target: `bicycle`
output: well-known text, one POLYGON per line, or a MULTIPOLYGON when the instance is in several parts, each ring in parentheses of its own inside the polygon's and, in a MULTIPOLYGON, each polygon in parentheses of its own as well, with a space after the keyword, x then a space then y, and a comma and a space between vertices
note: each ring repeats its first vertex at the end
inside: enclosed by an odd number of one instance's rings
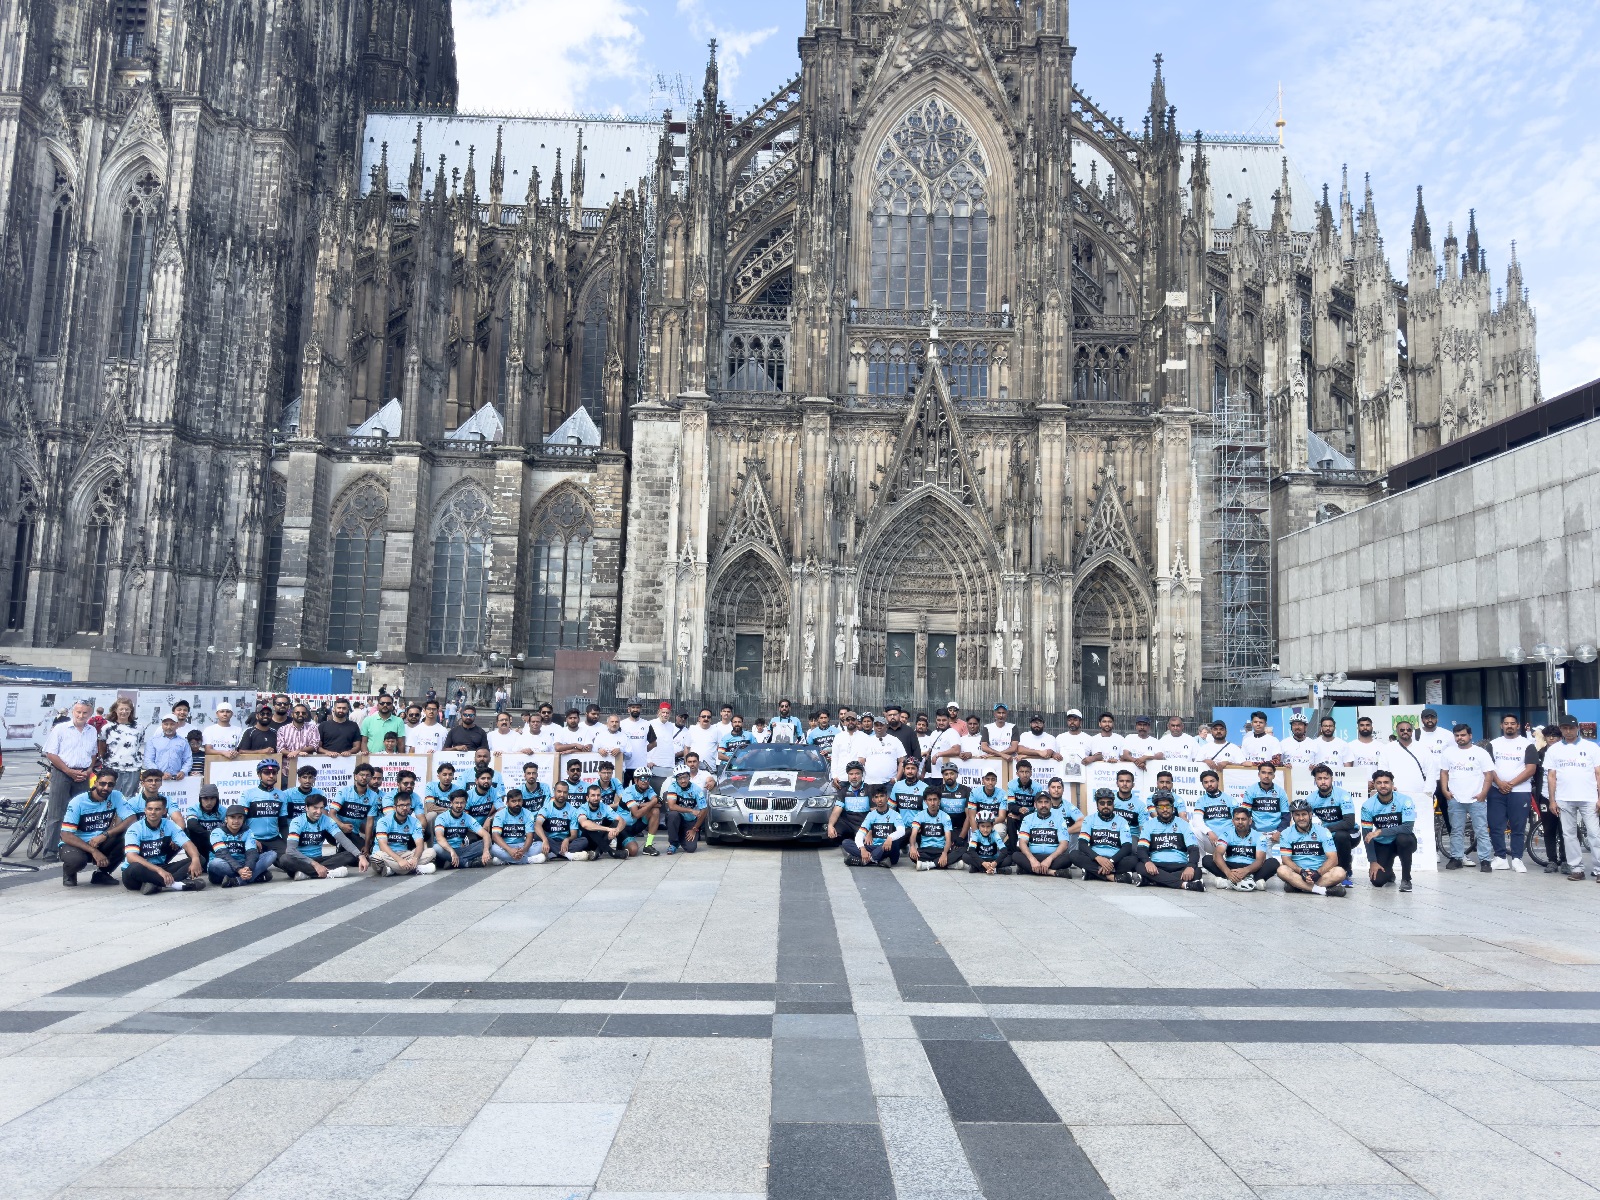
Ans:
MULTIPOLYGON (((1543 827, 1537 807, 1531 807, 1525 842, 1527 855, 1536 865, 1542 868, 1548 865, 1548 856, 1546 852, 1543 827)), ((1586 854, 1589 849, 1587 828, 1580 822, 1577 832, 1580 849, 1586 854)))
POLYGON ((46 770, 25 801, 0 800, 0 817, 14 832, 0 856, 8 857, 14 854, 24 843, 28 842, 27 857, 36 859, 42 856, 46 834, 44 818, 49 792, 49 776, 46 770))

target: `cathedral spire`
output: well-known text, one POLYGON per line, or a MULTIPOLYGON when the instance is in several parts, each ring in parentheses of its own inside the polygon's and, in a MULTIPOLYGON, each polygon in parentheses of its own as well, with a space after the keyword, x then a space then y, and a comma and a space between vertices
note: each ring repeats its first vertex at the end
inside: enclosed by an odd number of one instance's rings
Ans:
POLYGON ((1524 283, 1521 265, 1516 256, 1517 243, 1514 239, 1511 244, 1510 260, 1507 267, 1506 284, 1506 293, 1509 300, 1515 301, 1523 298, 1524 283))
POLYGON ((461 195, 464 204, 470 212, 476 206, 475 145, 469 145, 468 156, 468 161, 463 178, 461 195))
POLYGON ((1324 182, 1321 202, 1318 211, 1318 238, 1319 246, 1326 250, 1331 248, 1334 240, 1333 225, 1333 216, 1329 193, 1329 185, 1324 182))
POLYGON ((717 57, 717 41, 714 37, 709 44, 709 54, 703 89, 703 99, 704 111, 708 117, 715 113, 718 104, 719 88, 719 71, 717 57))
POLYGON ((1157 53, 1154 57, 1155 72, 1151 88, 1150 119, 1153 133, 1159 133, 1167 112, 1167 100, 1162 68, 1164 55, 1157 53))
POLYGON ((1447 224, 1447 232, 1444 242, 1444 254, 1443 261, 1447 280, 1457 278, 1460 266, 1459 243, 1453 229, 1453 220, 1447 224))
POLYGON ((1483 254, 1475 219, 1475 209, 1469 209, 1469 224, 1467 236, 1463 275, 1481 273, 1483 269, 1483 254))
POLYGON ((558 206, 563 202, 563 179, 561 161, 561 149, 557 147, 551 185, 551 202, 558 206))
POLYGON ((1417 202, 1414 216, 1412 234, 1412 249, 1419 251, 1431 251, 1431 231, 1424 208, 1422 185, 1417 185, 1417 202))
POLYGON ((1272 220, 1272 230, 1275 235, 1285 236, 1290 232, 1292 211, 1292 191, 1290 183, 1287 157, 1283 156, 1282 160, 1280 186, 1274 194, 1274 206, 1272 220))
POLYGON ((490 203, 497 206, 502 200, 504 180, 503 125, 497 125, 495 148, 490 170, 490 203))
POLYGON ((580 220, 583 204, 585 185, 584 129, 579 125, 576 144, 570 167, 571 210, 575 221, 580 220))
POLYGON ((424 176, 424 163, 422 143, 423 124, 419 120, 414 145, 414 154, 410 170, 408 184, 408 197, 411 204, 418 204, 422 201, 424 176))
POLYGON ((389 177, 387 153, 387 141, 383 141, 380 148, 380 159, 374 166, 371 174, 372 192, 386 199, 389 191, 389 177))

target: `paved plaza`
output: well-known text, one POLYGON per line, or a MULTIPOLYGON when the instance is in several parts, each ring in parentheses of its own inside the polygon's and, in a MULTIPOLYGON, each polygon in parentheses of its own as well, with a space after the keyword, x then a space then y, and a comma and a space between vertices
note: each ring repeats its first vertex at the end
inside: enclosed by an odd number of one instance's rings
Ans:
POLYGON ((1547 875, 1420 874, 1414 894, 1358 887, 1344 900, 1238 893, 1170 893, 1072 881, 846 868, 836 851, 752 847, 673 857, 497 869, 378 882, 362 878, 145 897, 107 888, 62 889, 57 872, 0 881, 0 1152, 7 1198, 417 1197, 421 1200, 1074 1197, 1332 1200, 1600 1195, 1600 887, 1547 875))

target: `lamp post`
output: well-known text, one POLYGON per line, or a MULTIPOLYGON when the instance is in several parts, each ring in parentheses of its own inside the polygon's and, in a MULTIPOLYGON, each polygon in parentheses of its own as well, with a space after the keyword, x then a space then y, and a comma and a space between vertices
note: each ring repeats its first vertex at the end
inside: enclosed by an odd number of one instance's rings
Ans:
POLYGON ((1586 642, 1579 644, 1575 652, 1570 655, 1564 646, 1540 640, 1532 649, 1531 653, 1525 652, 1520 645, 1513 645, 1505 651, 1505 660, 1514 665, 1521 665, 1531 659, 1544 665, 1546 674, 1547 724, 1559 724, 1562 706, 1560 689, 1563 681, 1562 665, 1574 658, 1586 664, 1594 662, 1600 653, 1593 644, 1586 642))

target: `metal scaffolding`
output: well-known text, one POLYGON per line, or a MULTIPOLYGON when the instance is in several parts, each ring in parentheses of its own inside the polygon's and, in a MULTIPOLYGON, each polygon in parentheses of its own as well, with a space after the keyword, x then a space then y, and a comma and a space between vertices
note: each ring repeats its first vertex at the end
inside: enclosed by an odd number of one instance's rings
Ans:
POLYGON ((1270 481, 1266 419, 1247 393, 1231 393, 1215 398, 1208 434, 1198 444, 1203 487, 1211 499, 1203 527, 1213 591, 1203 626, 1203 684, 1214 704, 1262 703, 1269 690, 1269 676, 1273 660, 1272 625, 1272 553, 1270 527, 1270 481))

